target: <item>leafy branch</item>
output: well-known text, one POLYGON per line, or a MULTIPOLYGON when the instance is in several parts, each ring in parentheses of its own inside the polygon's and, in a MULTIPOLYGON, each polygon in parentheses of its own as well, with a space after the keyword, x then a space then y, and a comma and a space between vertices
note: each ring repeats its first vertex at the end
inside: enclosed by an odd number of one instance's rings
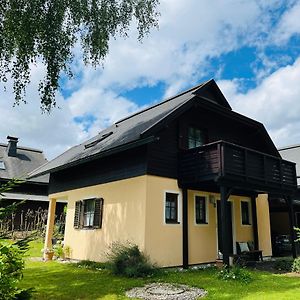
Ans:
POLYGON ((158 16, 157 7, 160 0, 29 0, 0 0, 0 80, 5 84, 10 76, 13 81, 13 89, 15 97, 15 104, 18 105, 21 101, 25 102, 25 93, 31 77, 31 65, 41 61, 46 65, 46 74, 39 84, 42 111, 50 112, 52 108, 56 106, 55 94, 59 88, 59 79, 62 73, 70 77, 73 76, 70 66, 74 59, 73 48, 80 43, 84 63, 95 66, 102 62, 109 50, 109 40, 119 35, 124 37, 128 35, 130 25, 135 19, 138 32, 138 40, 141 41, 145 35, 149 33, 150 29, 158 26, 158 16))

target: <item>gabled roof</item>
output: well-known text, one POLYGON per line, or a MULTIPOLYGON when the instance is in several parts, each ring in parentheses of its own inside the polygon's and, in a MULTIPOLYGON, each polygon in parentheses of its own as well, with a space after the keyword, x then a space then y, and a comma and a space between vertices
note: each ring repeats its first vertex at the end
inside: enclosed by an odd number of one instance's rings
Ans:
MULTIPOLYGON (((211 103, 217 108, 233 113, 229 104, 218 87, 214 80, 209 80, 177 95, 164 101, 122 119, 98 134, 98 135, 83 143, 73 147, 54 159, 30 173, 30 177, 34 177, 64 169, 82 163, 120 151, 126 148, 146 143, 151 141, 151 136, 152 132, 158 129, 162 122, 175 115, 179 111, 196 101, 202 101, 208 104, 211 103)), ((254 123, 262 127, 262 124, 248 118, 242 116, 245 121, 254 123)))
MULTIPOLYGON (((0 179, 8 180, 13 178, 26 179, 29 173, 47 162, 46 158, 41 150, 24 147, 17 147, 17 151, 16 156, 9 156, 7 152, 7 144, 0 143, 0 162, 2 162, 0 168, 0 179)), ((49 175, 41 176, 34 179, 28 180, 32 182, 43 183, 49 183, 49 175)))

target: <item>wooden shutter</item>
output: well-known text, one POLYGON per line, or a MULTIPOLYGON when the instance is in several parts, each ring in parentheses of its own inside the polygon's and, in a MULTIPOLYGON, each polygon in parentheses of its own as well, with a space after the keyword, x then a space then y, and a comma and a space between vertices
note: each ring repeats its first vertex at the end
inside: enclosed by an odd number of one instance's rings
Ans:
POLYGON ((95 204, 94 221, 94 228, 101 228, 102 226, 103 207, 103 202, 104 202, 103 198, 96 198, 95 200, 95 204))
POLYGON ((74 228, 78 229, 80 228, 81 218, 82 202, 83 201, 76 201, 75 206, 74 224, 74 228))

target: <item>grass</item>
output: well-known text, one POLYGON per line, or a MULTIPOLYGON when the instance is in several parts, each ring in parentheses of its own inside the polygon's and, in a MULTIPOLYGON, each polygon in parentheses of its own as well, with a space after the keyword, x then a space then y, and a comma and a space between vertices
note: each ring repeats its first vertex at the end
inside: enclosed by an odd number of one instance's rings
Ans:
POLYGON ((113 276, 106 270, 93 271, 68 264, 63 264, 56 262, 39 262, 27 261, 23 280, 21 285, 25 288, 35 287, 34 299, 105 299, 109 300, 118 299, 129 299, 124 296, 126 290, 136 286, 140 286, 153 281, 179 283, 203 288, 208 291, 208 295, 205 299, 294 299, 300 299, 300 289, 299 278, 293 278, 282 275, 275 275, 264 272, 252 271, 254 281, 246 285, 238 282, 226 281, 221 281, 217 279, 215 270, 202 270, 183 272, 167 271, 160 275, 153 278, 141 279, 130 279, 113 276))
MULTIPOLYGON (((232 281, 223 281, 217 278, 215 269, 197 270, 192 270, 184 272, 180 272, 172 270, 165 271, 155 277, 143 279, 128 279, 111 275, 108 270, 92 270, 83 268, 70 264, 63 264, 55 261, 49 262, 32 261, 27 259, 21 286, 25 288, 34 287, 35 291, 32 299, 93 299, 116 300, 128 299, 125 295, 125 291, 136 286, 141 286, 147 283, 154 282, 167 282, 190 285, 206 289, 209 293, 205 299, 241 299, 245 300, 256 299, 277 299, 300 299, 300 282, 299 277, 288 277, 284 275, 274 274, 258 271, 251 271, 254 280, 248 284, 232 281)), ((40 256, 40 247, 41 243, 38 242, 31 245, 38 249, 29 252, 35 256, 40 256)))
POLYGON ((30 242, 29 243, 30 248, 29 249, 26 254, 26 256, 31 257, 42 257, 42 250, 44 246, 42 239, 38 239, 30 242))

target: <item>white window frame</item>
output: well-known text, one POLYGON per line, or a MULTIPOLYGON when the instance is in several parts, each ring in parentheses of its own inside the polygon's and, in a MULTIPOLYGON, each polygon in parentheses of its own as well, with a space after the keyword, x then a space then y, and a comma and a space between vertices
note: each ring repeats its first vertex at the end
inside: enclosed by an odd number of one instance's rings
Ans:
POLYGON ((163 199, 164 199, 163 204, 163 223, 164 225, 173 226, 181 226, 182 206, 182 196, 181 191, 175 190, 164 190, 163 199), (178 201, 177 206, 177 222, 175 223, 167 223, 166 220, 166 194, 169 193, 176 194, 178 195, 177 200, 178 201))
POLYGON ((197 226, 209 226, 209 197, 206 195, 199 193, 194 193, 193 197, 193 201, 194 217, 194 225, 197 226), (197 223, 196 220, 196 198, 197 196, 206 198, 205 199, 205 209, 206 219, 206 223, 197 223))
POLYGON ((240 222, 241 226, 251 227, 253 224, 252 211, 251 200, 247 198, 241 198, 240 201, 240 222), (242 202, 248 202, 249 216, 249 223, 251 224, 243 224, 242 215, 242 202))

